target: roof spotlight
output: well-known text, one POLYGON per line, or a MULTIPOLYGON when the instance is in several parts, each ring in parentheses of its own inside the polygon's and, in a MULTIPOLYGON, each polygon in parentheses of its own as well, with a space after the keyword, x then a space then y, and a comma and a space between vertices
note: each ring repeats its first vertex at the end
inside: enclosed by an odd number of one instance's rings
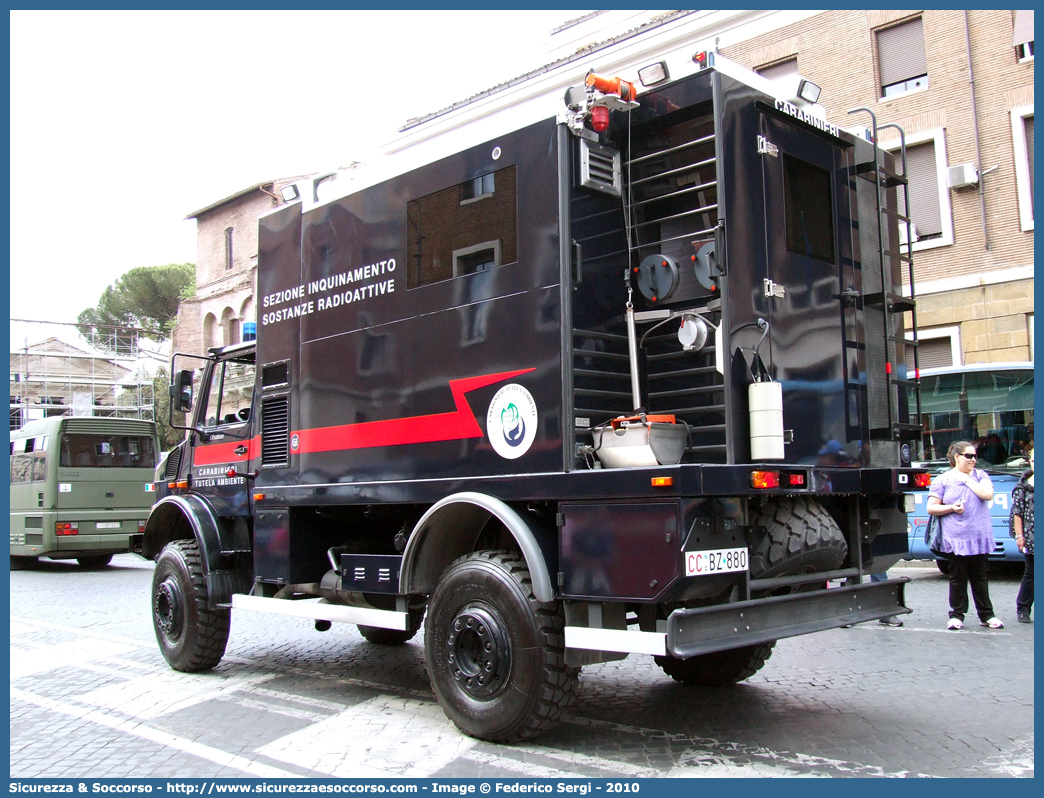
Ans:
POLYGON ((802 78, 799 83, 797 93, 798 97, 808 102, 813 104, 817 102, 821 92, 821 88, 812 82, 802 78))
POLYGON ((638 70, 639 79, 643 86, 648 87, 662 82, 668 79, 669 75, 665 61, 661 61, 644 67, 638 70))

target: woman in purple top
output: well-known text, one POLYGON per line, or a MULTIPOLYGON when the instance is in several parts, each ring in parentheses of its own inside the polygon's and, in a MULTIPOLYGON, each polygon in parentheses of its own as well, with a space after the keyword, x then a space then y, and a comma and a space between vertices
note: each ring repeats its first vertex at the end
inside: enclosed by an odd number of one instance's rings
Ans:
POLYGON ((943 552, 949 555, 949 599, 950 607, 948 629, 961 629, 968 607, 968 588, 969 584, 981 625, 993 629, 1003 628, 1003 624, 995 615, 989 595, 987 574, 988 555, 994 548, 989 506, 995 492, 989 475, 975 467, 977 456, 973 443, 957 440, 949 448, 947 456, 952 468, 933 480, 927 502, 927 513, 939 517, 943 533, 943 552))

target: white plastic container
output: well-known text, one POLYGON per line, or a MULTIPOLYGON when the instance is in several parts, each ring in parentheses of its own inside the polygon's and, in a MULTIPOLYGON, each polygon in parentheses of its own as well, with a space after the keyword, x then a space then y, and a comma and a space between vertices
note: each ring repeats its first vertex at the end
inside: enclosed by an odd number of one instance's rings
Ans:
POLYGON ((784 458, 784 444, 782 390, 781 382, 764 381, 750 384, 748 388, 751 456, 752 461, 777 460, 784 458))

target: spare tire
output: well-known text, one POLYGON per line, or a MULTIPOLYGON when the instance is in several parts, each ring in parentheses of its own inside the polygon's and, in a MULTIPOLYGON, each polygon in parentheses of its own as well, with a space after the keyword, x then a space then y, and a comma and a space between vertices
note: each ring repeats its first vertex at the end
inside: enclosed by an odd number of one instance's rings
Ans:
POLYGON ((837 522, 819 502, 802 497, 780 497, 767 500, 753 522, 755 527, 764 527, 752 534, 750 541, 750 575, 752 579, 834 570, 840 567, 847 556, 848 548, 837 522))
MULTIPOLYGON (((779 497, 768 500, 757 514, 753 522, 755 529, 750 538, 750 575, 752 579, 834 570, 841 566, 847 554, 847 545, 837 523, 821 504, 806 498, 779 497)), ((655 662, 670 676, 680 682, 701 685, 724 685, 744 680, 755 674, 770 657, 775 640, 759 644, 705 654, 682 660, 669 656, 655 656, 655 662)), ((799 589, 814 589, 825 586, 813 584, 800 588, 784 587, 769 592, 773 594, 787 594, 799 589)), ((754 598, 766 595, 755 591, 754 598)))

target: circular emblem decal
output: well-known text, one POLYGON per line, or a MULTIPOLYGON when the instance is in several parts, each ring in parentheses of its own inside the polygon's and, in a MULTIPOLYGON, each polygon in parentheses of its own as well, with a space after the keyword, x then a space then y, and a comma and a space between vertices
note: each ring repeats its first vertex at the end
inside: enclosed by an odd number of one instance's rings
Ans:
POLYGON ((487 434, 494 449, 504 459, 517 459, 527 452, 535 439, 538 421, 538 414, 535 400, 526 388, 517 384, 508 384, 501 388, 495 395, 490 403, 487 415, 487 434))
POLYGON ((295 452, 299 448, 299 438, 297 434, 293 434, 290 441, 291 447, 295 452))
POLYGON ((911 459, 911 449, 909 444, 903 444, 900 450, 900 454, 902 462, 909 463, 911 459))

